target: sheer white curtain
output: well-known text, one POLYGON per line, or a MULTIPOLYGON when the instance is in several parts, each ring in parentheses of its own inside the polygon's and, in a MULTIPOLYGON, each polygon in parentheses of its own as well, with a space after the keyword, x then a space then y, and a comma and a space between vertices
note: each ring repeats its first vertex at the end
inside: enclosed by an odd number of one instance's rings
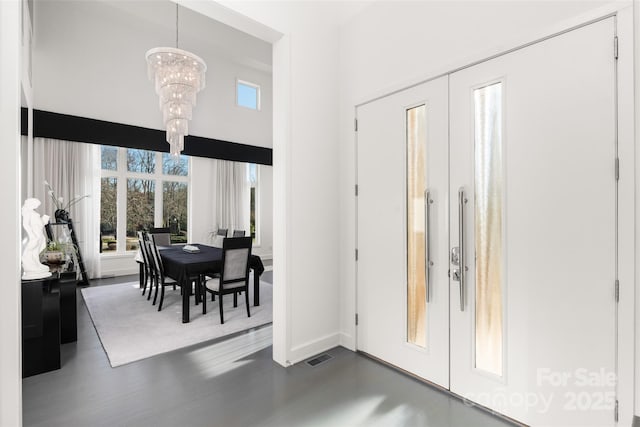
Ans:
POLYGON ((250 211, 250 188, 248 178, 246 163, 233 162, 221 160, 216 160, 217 166, 216 216, 218 228, 224 228, 228 229, 228 236, 232 236, 232 230, 245 230, 245 235, 249 235, 250 211))
POLYGON ((94 155, 95 148, 93 144, 72 142, 45 138, 34 138, 34 196, 43 202, 39 211, 44 214, 50 215, 53 223, 56 208, 44 184, 45 179, 51 186, 57 197, 63 197, 64 204, 78 196, 90 195, 70 208, 70 217, 73 221, 74 228, 86 269, 89 277, 96 277, 99 271, 99 206, 100 202, 99 179, 99 166, 94 155))

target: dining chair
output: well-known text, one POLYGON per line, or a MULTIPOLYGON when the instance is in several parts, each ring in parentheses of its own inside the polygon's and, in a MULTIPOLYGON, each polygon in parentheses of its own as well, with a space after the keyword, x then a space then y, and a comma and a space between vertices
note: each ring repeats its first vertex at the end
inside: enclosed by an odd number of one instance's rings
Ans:
POLYGON ((164 227, 162 228, 149 228, 149 234, 155 237, 155 241, 156 245, 161 246, 171 246, 170 232, 169 228, 164 227))
POLYGON ((172 286, 175 291, 177 282, 172 278, 165 276, 162 261, 156 242, 156 235, 150 235, 150 239, 147 243, 148 251, 151 253, 152 263, 154 267, 155 279, 155 292, 153 301, 153 305, 155 305, 157 299, 159 287, 160 289, 160 299, 158 307, 158 311, 161 311, 164 299, 165 289, 166 286, 172 286))
POLYGON ((222 248, 224 239, 226 238, 228 233, 228 229, 218 229, 212 239, 212 246, 220 248, 222 248))
POLYGON ((237 307, 237 298, 239 292, 244 292, 245 296, 245 303, 248 317, 250 317, 249 298, 248 292, 249 280, 249 260, 251 255, 252 241, 251 237, 238 237, 236 238, 226 238, 223 244, 222 261, 222 267, 219 277, 211 277, 207 276, 202 287, 203 293, 202 303, 203 314, 206 314, 206 292, 211 293, 213 302, 215 296, 218 296, 221 325, 224 324, 223 301, 223 295, 234 294, 234 307, 237 307))
POLYGON ((245 230, 234 230, 232 236, 233 237, 244 237, 245 235, 245 230))
POLYGON ((142 294, 144 297, 148 284, 149 286, 149 290, 148 299, 150 298, 152 285, 153 285, 153 271, 146 245, 147 237, 145 231, 138 231, 138 238, 139 250, 141 254, 143 262, 143 273, 140 281, 140 285, 142 288, 142 294))

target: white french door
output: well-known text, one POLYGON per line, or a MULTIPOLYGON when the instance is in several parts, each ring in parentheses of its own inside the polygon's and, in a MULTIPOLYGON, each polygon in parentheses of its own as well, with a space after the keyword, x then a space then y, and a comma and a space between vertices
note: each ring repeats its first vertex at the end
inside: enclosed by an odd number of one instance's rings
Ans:
POLYGON ((616 186, 615 175, 616 143, 614 37, 615 23, 612 17, 452 74, 450 81, 450 145, 451 251, 462 254, 465 270, 460 281, 460 263, 452 262, 451 301, 451 391, 530 425, 559 425, 602 426, 614 424, 615 375, 616 186))
POLYGON ((358 108, 358 317, 358 349, 448 389, 449 377, 448 369, 449 359, 448 312, 449 298, 447 273, 448 221, 447 82, 446 76, 358 108))
POLYGON ((616 81, 614 52, 615 18, 607 18, 358 107, 357 143, 358 197, 357 279, 358 349, 443 387, 467 399, 532 426, 614 426, 616 379, 616 317, 615 282, 617 275, 616 244, 616 81))

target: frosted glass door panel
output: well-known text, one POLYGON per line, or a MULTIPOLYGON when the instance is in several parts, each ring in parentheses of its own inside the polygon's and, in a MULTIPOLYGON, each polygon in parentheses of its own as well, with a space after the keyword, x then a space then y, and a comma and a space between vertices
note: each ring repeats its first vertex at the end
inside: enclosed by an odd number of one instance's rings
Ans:
POLYGON ((407 110, 406 114, 407 128, 407 332, 408 342, 422 347, 426 347, 426 332, 425 327, 427 306, 426 301, 427 281, 426 256, 426 207, 425 203, 426 181, 426 149, 425 130, 426 108, 424 104, 407 110))
POLYGON ((502 83, 497 83, 474 90, 475 130, 475 266, 476 307, 475 326, 475 367, 496 375, 502 375, 502 348, 503 308, 502 279, 503 261, 502 257, 503 227, 503 207, 502 108, 502 83))

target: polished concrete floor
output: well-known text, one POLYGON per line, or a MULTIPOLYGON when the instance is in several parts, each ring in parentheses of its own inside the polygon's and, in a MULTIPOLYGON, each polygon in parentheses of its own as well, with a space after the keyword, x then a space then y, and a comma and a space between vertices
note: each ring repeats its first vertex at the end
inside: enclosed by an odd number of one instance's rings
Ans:
MULTIPOLYGON (((333 349, 328 352, 334 358, 314 367, 301 363, 286 369, 272 362, 271 347, 263 341, 268 327, 236 335, 230 339, 204 343, 115 368, 110 367, 80 294, 78 300, 78 342, 62 346, 62 369, 24 379, 23 384, 24 426, 247 426, 434 426, 495 427, 512 425, 359 354, 340 348, 333 349)), ((97 281, 94 285, 105 285, 132 279, 128 278, 97 281)))

